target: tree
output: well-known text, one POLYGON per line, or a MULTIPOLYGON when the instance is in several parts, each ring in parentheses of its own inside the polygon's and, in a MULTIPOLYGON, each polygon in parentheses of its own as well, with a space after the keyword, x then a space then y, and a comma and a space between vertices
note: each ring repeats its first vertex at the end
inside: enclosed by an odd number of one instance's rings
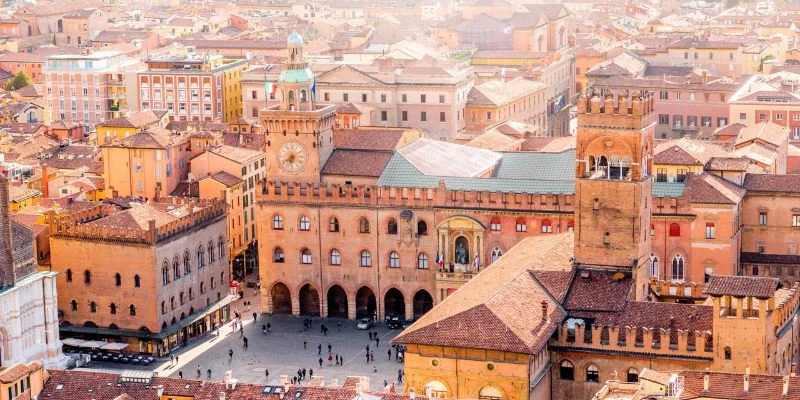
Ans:
POLYGON ((13 91, 29 85, 32 83, 30 78, 25 71, 20 71, 13 79, 6 83, 5 89, 9 91, 13 91))

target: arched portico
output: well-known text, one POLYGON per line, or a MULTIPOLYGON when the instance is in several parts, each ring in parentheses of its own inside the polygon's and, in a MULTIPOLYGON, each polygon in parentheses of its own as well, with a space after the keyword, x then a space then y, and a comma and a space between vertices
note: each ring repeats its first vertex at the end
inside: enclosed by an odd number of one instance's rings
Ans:
POLYGON ((474 270, 473 263, 475 256, 477 256, 479 265, 483 266, 484 262, 483 248, 484 242, 484 236, 486 228, 482 223, 472 217, 461 215, 458 215, 447 218, 437 225, 438 244, 438 248, 444 261, 445 268, 449 268, 450 263, 454 264, 454 271, 461 272, 468 272, 474 270))

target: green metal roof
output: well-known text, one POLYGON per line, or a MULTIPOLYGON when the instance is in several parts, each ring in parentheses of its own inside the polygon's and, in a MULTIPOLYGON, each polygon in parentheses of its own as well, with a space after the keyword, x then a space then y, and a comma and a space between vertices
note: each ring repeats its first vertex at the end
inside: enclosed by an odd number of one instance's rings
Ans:
POLYGON ((531 193, 574 194, 574 169, 575 151, 571 150, 560 153, 504 153, 493 177, 484 178, 458 177, 446 177, 423 174, 397 152, 393 155, 377 182, 378 186, 393 187, 408 187, 435 188, 440 180, 444 180, 447 188, 451 190, 480 191, 488 191, 512 193, 531 193))
POLYGON ((280 75, 280 81, 290 83, 313 82, 314 73, 308 68, 303 69, 287 69, 282 71, 280 75))
POLYGON ((652 186, 652 192, 654 197, 667 198, 676 198, 682 196, 685 188, 685 183, 679 182, 654 182, 652 186))
POLYGON ((294 45, 302 45, 304 42, 302 38, 297 32, 293 32, 287 39, 287 44, 294 45))

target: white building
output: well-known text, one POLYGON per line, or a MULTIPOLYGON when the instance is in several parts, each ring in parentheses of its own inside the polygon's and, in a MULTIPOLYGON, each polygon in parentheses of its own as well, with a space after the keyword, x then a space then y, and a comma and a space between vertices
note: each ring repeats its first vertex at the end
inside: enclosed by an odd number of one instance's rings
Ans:
POLYGON ((40 360, 48 368, 63 368, 66 364, 66 360, 62 353, 58 328, 57 295, 55 278, 56 273, 39 271, 34 257, 33 240, 33 233, 23 225, 10 220, 8 180, 0 175, 0 367, 40 360))

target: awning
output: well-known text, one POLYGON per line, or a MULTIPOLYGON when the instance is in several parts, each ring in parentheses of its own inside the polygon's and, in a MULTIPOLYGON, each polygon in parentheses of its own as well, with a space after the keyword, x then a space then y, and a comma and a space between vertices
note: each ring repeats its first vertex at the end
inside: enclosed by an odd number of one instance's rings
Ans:
POLYGON ((77 347, 85 348, 96 349, 101 347, 107 344, 107 342, 103 341, 86 341, 82 343, 77 347))
POLYGON ((101 347, 99 348, 103 350, 119 351, 124 349, 128 347, 128 343, 122 343, 116 342, 114 343, 109 343, 101 347))
POLYGON ((85 343, 85 341, 80 339, 72 338, 67 338, 62 340, 61 341, 63 345, 64 345, 76 347, 80 347, 81 344, 85 343))

